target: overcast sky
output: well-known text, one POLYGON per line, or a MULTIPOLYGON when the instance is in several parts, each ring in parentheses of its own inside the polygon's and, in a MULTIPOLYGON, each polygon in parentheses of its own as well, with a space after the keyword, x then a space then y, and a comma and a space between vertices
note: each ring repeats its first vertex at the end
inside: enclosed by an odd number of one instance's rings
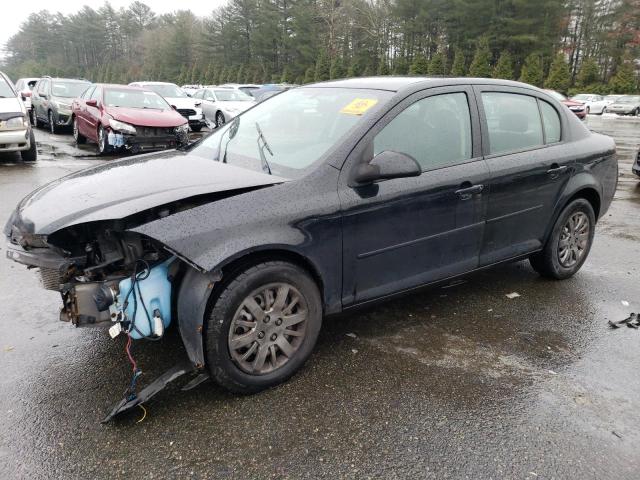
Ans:
MULTIPOLYGON (((80 10, 84 5, 88 5, 95 9, 100 8, 105 2, 101 0, 94 2, 83 0, 63 0, 59 1, 45 0, 29 0, 23 1, 1 0, 2 6, 2 13, 0 17, 0 51, 9 38, 18 31, 21 23, 32 13, 46 9, 53 12, 74 13, 80 10)), ((141 0, 157 13, 166 13, 181 9, 188 9, 198 16, 208 16, 215 8, 227 2, 224 0, 141 0)), ((116 9, 131 4, 134 0, 110 0, 111 5, 116 9)))

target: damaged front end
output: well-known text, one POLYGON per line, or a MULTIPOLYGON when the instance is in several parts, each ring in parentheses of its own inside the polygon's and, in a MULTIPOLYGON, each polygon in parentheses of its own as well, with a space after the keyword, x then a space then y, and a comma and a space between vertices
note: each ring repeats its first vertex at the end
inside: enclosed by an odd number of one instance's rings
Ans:
MULTIPOLYGON (((136 388, 137 378, 141 373, 130 352, 131 341, 140 339, 159 340, 171 323, 175 282, 185 264, 165 248, 159 242, 134 232, 113 229, 118 223, 107 222, 101 225, 80 225, 64 229, 49 236, 35 235, 24 232, 15 224, 7 225, 6 232, 10 243, 7 247, 7 257, 30 268, 38 268, 43 288, 60 292, 62 300, 60 320, 69 322, 77 327, 107 326, 112 339, 122 334, 127 336, 127 356, 132 363, 133 378, 125 396, 103 421, 108 421, 118 414, 131 409, 144 402, 160 391, 171 381, 185 374, 198 370, 192 361, 184 361, 173 367, 139 392, 136 388)), ((202 372, 187 388, 192 388, 209 377, 202 372)))
POLYGON ((129 125, 123 122, 112 120, 111 127, 108 131, 106 140, 109 147, 114 150, 125 150, 134 153, 171 149, 182 146, 187 145, 189 141, 189 124, 187 123, 177 127, 150 127, 129 125))

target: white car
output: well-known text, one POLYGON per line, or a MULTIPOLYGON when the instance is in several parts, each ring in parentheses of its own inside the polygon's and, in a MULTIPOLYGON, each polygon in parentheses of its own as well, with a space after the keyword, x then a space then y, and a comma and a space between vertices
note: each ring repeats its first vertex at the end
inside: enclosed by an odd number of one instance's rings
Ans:
POLYGON ((198 133, 206 124, 200 101, 193 99, 183 90, 175 84, 166 82, 158 82, 143 81, 139 82, 133 82, 128 85, 144 88, 153 91, 161 96, 184 117, 188 119, 190 129, 198 133))
POLYGON ((256 104, 256 102, 252 97, 238 89, 217 87, 215 88, 205 88, 197 91, 194 95, 195 99, 202 101, 202 106, 205 117, 210 121, 214 122, 216 127, 220 127, 233 118, 256 104))
POLYGON ((182 85, 181 88, 184 92, 188 94, 188 96, 192 96, 195 92, 203 87, 202 85, 198 85, 192 84, 190 85, 182 85))
POLYGON ((579 94, 572 97, 571 96, 571 100, 581 102, 585 105, 587 115, 588 114, 602 114, 606 112, 606 108, 608 104, 604 97, 600 95, 594 94, 579 94))
POLYGON ((228 84, 219 85, 218 88, 230 88, 241 91, 244 93, 253 97, 253 92, 262 88, 262 85, 254 84, 246 84, 226 83, 228 84))
POLYGON ((31 99, 32 91, 39 78, 31 77, 26 78, 20 78, 15 84, 15 89, 19 92, 28 112, 31 108, 31 99))
POLYGON ((24 161, 33 161, 37 160, 37 151, 35 137, 29 119, 28 113, 24 104, 9 78, 2 72, 0 72, 0 152, 20 152, 21 156, 24 161))

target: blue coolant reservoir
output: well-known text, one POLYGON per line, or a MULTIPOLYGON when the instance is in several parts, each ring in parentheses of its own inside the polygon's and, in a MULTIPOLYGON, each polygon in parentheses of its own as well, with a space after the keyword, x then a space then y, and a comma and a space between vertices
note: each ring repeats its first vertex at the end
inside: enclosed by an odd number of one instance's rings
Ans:
MULTIPOLYGON (((126 319, 134 324, 130 328, 130 334, 133 339, 139 339, 145 336, 154 336, 154 322, 162 322, 163 329, 167 328, 171 321, 171 283, 168 277, 168 269, 176 257, 172 257, 164 262, 152 267, 147 278, 138 280, 134 290, 129 296, 127 307, 124 311, 126 319), (141 295, 148 313, 148 318, 141 300, 141 295), (134 307, 137 300, 137 309, 134 307), (133 318, 135 309, 135 318, 133 318)), ((123 309, 125 297, 131 288, 131 278, 126 278, 119 283, 119 293, 117 299, 117 304, 119 308, 123 309)), ((156 324, 156 335, 158 329, 156 324)))

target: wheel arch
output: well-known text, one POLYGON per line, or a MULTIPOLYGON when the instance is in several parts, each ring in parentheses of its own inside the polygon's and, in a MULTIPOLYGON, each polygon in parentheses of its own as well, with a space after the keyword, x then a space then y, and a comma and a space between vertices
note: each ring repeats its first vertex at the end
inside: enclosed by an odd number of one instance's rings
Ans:
POLYGON ((548 225, 543 244, 544 245, 548 239, 558 218, 567 205, 578 198, 582 198, 588 201, 591 205, 594 211, 596 223, 599 217, 602 203, 600 194, 596 186, 597 185, 586 184, 588 185, 582 185, 574 189, 568 190, 563 197, 563 198, 557 205, 552 220, 548 225))
POLYGON ((309 274, 318 287, 322 300, 324 311, 328 300, 325 295, 324 283, 319 270, 309 258, 289 248, 281 246, 265 246, 261 248, 243 251, 229 257, 220 263, 213 269, 207 272, 203 272, 185 263, 184 271, 174 288, 177 292, 175 299, 175 306, 180 334, 189 358, 196 368, 201 369, 205 365, 204 342, 204 322, 216 299, 227 283, 242 271, 254 265, 268 261, 286 261, 300 267, 309 274))

